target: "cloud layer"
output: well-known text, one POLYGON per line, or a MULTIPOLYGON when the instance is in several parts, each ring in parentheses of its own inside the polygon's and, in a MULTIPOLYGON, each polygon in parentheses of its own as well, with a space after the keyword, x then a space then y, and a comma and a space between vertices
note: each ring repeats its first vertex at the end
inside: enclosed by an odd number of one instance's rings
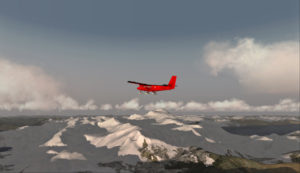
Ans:
POLYGON ((226 69, 233 71, 241 84, 252 91, 268 93, 299 93, 299 42, 293 41, 280 42, 269 44, 256 43, 253 38, 245 38, 243 39, 238 39, 236 43, 224 42, 212 42, 207 45, 204 50, 204 57, 206 62, 210 67, 214 76, 226 69))
MULTIPOLYGON (((11 110, 15 109, 20 111, 25 110, 96 110, 98 109, 108 111, 114 108, 121 110, 133 110, 135 111, 143 109, 147 111, 161 109, 177 111, 198 111, 211 112, 215 111, 220 112, 299 112, 300 103, 290 99, 283 99, 277 104, 273 105, 251 106, 242 100, 233 98, 234 99, 219 101, 213 101, 204 103, 193 101, 187 102, 185 103, 181 101, 164 101, 152 102, 145 105, 140 105, 138 98, 134 98, 121 104, 117 104, 114 106, 110 104, 105 104, 98 108, 95 104, 93 100, 90 100, 86 103, 81 105, 76 100, 64 93, 62 91, 59 83, 51 77, 43 72, 40 68, 18 64, 12 62, 4 59, 0 59, 0 110, 11 110)), ((214 72, 218 73, 221 70, 217 70, 214 72)))
POLYGON ((244 101, 239 99, 234 98, 229 100, 217 101, 212 101, 207 103, 203 103, 194 101, 192 101, 185 103, 181 101, 176 102, 174 101, 165 101, 161 100, 157 102, 152 102, 145 105, 140 105, 138 97, 131 100, 123 103, 124 104, 114 106, 116 109, 127 110, 139 110, 142 108, 147 111, 163 109, 165 110, 176 111, 191 112, 195 111, 204 112, 299 112, 300 102, 290 99, 284 99, 279 101, 279 103, 272 105, 252 106, 248 104, 244 101))
POLYGON ((94 110, 98 107, 95 105, 93 100, 89 100, 86 104, 80 105, 76 100, 69 96, 63 93, 60 88, 60 84, 55 80, 51 77, 43 72, 42 69, 36 67, 23 65, 14 63, 5 59, 0 59, 0 110, 9 110, 16 109, 21 111, 24 110, 86 110, 94 110))
POLYGON ((139 110, 143 107, 139 105, 139 99, 137 98, 135 98, 131 100, 123 103, 124 104, 118 105, 118 103, 115 107, 116 109, 125 110, 139 110))
POLYGON ((186 103, 180 102, 161 101, 154 103, 150 103, 144 106, 145 111, 146 110, 151 110, 162 109, 178 111, 193 111, 214 112, 299 112, 299 109, 300 103, 290 99, 285 99, 281 100, 278 104, 273 105, 253 106, 252 106, 248 104, 244 101, 239 99, 229 99, 231 100, 217 101, 205 103, 204 103, 192 101, 186 103))
POLYGON ((103 110, 107 111, 113 109, 113 106, 110 104, 105 104, 101 105, 100 109, 103 110))
POLYGON ((182 107, 183 103, 184 102, 180 102, 166 101, 162 101, 161 99, 161 101, 154 103, 150 103, 144 106, 144 109, 147 110, 155 110, 159 109, 172 110, 178 110, 178 108, 182 107))

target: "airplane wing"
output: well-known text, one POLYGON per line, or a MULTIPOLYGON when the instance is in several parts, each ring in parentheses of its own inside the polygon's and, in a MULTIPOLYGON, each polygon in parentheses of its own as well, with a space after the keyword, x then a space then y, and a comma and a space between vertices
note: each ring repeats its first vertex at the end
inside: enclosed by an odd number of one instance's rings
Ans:
POLYGON ((128 81, 128 83, 136 84, 141 85, 148 86, 152 86, 149 84, 141 83, 133 81, 128 81))

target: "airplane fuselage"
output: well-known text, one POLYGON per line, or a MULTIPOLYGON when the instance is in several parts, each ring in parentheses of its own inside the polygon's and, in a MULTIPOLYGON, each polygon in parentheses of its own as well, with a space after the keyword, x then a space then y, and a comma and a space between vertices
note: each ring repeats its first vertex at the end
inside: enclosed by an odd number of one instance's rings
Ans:
POLYGON ((158 85, 149 85, 151 86, 147 85, 139 85, 141 86, 137 87, 138 90, 143 91, 153 92, 158 91, 171 90, 175 88, 175 87, 170 86, 166 85, 168 86, 158 85))
POLYGON ((143 90, 144 92, 145 90, 146 94, 153 93, 151 94, 156 94, 157 91, 159 91, 172 90, 176 87, 175 83, 176 85, 176 76, 172 76, 168 84, 158 85, 148 84, 132 81, 128 81, 128 83, 136 84, 140 85, 136 89, 140 91, 140 95, 141 94, 143 90))

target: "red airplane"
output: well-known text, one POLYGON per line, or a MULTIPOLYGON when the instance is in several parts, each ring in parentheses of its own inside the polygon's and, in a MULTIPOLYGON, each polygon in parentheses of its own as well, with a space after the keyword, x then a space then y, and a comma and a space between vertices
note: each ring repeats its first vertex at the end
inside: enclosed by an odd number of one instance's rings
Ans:
POLYGON ((143 91, 145 91, 147 95, 148 94, 151 93, 156 94, 157 91, 171 90, 175 88, 176 87, 175 82, 176 84, 176 76, 172 76, 169 82, 169 84, 158 85, 150 84, 141 83, 132 81, 128 81, 128 83, 137 84, 140 86, 136 88, 140 91, 140 95, 142 92, 143 91))

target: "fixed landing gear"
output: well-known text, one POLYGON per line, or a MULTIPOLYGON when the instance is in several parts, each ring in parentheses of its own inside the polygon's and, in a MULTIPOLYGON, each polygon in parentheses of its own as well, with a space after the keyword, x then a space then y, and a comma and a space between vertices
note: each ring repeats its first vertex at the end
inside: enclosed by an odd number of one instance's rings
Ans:
POLYGON ((144 94, 148 95, 149 94, 156 95, 158 94, 154 91, 139 91, 139 94, 144 94))
POLYGON ((158 94, 154 91, 150 93, 154 94, 152 95, 156 95, 158 94))

